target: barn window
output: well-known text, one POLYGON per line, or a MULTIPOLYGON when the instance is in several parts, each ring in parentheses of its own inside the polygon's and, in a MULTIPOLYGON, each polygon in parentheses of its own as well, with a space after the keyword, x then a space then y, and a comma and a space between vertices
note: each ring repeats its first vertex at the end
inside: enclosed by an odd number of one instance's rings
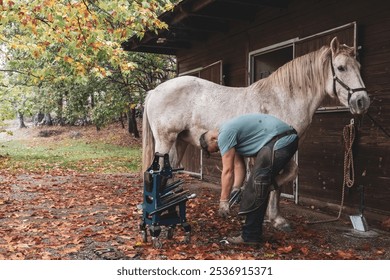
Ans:
POLYGON ((291 40, 284 42, 254 51, 249 54, 249 68, 249 85, 259 80, 267 77, 273 72, 281 66, 293 59, 294 53, 294 48, 293 44, 294 40, 291 40))

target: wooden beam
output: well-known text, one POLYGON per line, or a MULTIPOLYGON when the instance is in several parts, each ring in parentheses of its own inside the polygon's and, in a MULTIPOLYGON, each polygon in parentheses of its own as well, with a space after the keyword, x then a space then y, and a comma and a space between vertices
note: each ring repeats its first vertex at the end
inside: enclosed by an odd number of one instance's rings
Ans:
POLYGON ((264 7, 273 7, 282 8, 287 6, 288 0, 217 0, 217 2, 221 2, 233 4, 240 6, 240 5, 243 6, 243 5, 247 6, 264 7))
POLYGON ((226 21, 213 19, 211 18, 205 19, 207 18, 192 18, 190 19, 184 20, 181 22, 170 26, 168 30, 180 30, 198 32, 211 33, 222 32, 226 32, 228 29, 228 22, 226 21))
POLYGON ((201 18, 215 19, 219 20, 230 21, 246 21, 254 17, 256 11, 248 12, 247 11, 243 12, 236 11, 233 13, 211 14, 201 13, 202 12, 196 13, 188 13, 188 16, 196 18, 196 17, 201 18))
POLYGON ((155 46, 140 46, 136 48, 138 49, 130 50, 129 51, 139 52, 150 53, 154 53, 168 55, 176 55, 177 50, 175 49, 162 48, 158 48, 155 46))
MULTIPOLYGON (((190 2, 190 1, 179 3, 172 13, 171 12, 169 20, 168 18, 168 13, 166 19, 168 24, 175 24, 181 21, 189 16, 189 13, 195 13, 203 9, 213 3, 217 1, 218 0, 204 0, 202 1, 194 1, 190 2)), ((165 21, 164 17, 161 18, 165 21)))
POLYGON ((207 34, 203 32, 192 32, 188 30, 180 29, 171 29, 159 34, 159 38, 164 37, 162 38, 166 38, 171 41, 176 41, 174 40, 181 41, 189 41, 187 42, 196 41, 204 41, 208 38, 208 34, 207 34))

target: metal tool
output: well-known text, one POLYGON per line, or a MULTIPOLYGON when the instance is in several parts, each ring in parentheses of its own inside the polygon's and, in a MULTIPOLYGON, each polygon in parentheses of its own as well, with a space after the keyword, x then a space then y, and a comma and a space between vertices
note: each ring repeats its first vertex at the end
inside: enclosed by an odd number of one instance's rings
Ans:
POLYGON ((229 208, 233 207, 234 205, 239 203, 241 199, 242 190, 240 187, 240 189, 233 191, 230 196, 229 203, 229 208))

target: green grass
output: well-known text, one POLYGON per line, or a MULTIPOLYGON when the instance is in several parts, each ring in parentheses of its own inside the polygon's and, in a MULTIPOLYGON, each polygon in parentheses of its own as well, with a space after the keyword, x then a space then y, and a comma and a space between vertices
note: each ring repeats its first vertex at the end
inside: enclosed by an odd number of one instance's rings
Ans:
POLYGON ((46 171, 56 169, 68 169, 83 172, 116 173, 139 172, 141 164, 141 147, 125 147, 96 142, 86 142, 82 140, 70 140, 68 139, 52 143, 30 145, 23 141, 0 142, 0 169, 6 169, 11 170, 23 169, 27 171, 36 172, 46 171))

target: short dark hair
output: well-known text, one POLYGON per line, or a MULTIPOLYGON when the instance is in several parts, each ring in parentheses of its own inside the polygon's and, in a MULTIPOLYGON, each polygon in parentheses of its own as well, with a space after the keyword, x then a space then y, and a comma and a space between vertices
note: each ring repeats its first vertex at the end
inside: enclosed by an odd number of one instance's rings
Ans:
POLYGON ((200 145, 202 149, 205 153, 208 158, 210 157, 210 152, 208 150, 208 144, 206 140, 206 137, 205 136, 208 131, 207 131, 201 135, 199 139, 200 143, 200 145))

